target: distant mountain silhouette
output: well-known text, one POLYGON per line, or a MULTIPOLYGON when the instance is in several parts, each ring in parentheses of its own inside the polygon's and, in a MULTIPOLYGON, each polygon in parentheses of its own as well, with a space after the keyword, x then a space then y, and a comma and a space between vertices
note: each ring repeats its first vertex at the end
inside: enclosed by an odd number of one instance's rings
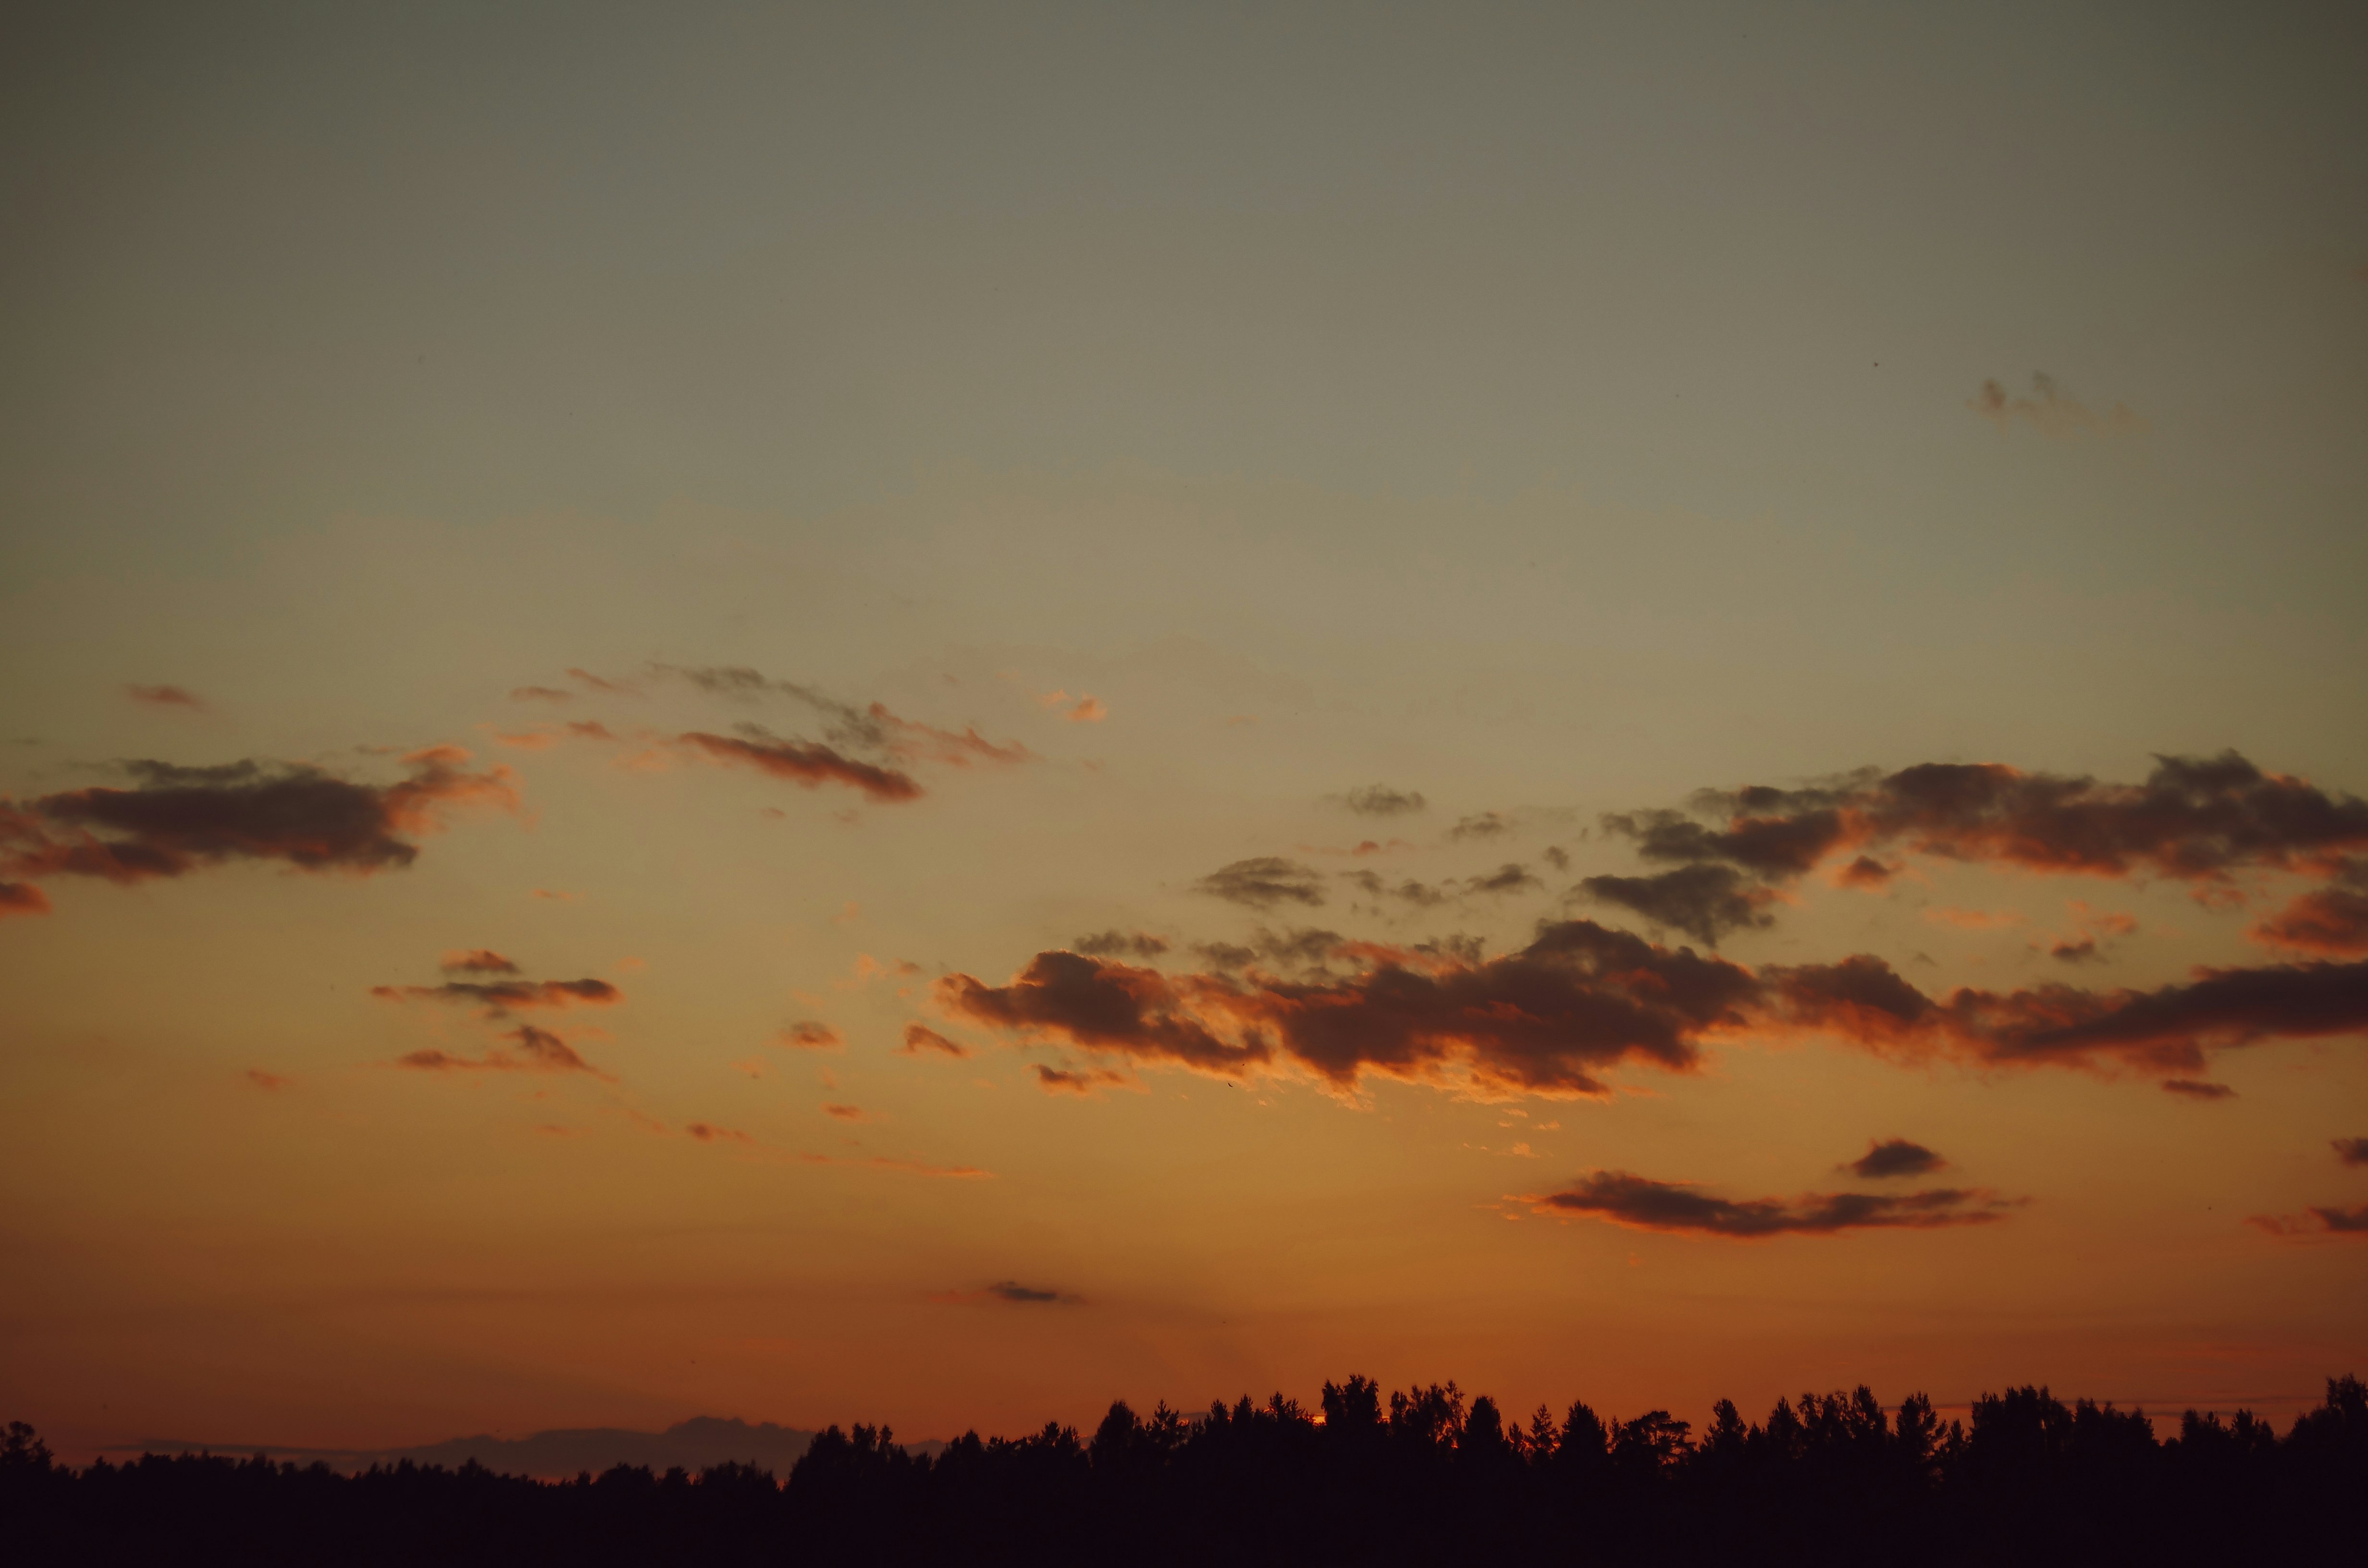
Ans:
MULTIPOLYGON (((404 1462, 456 1468, 472 1460, 494 1472, 563 1480, 585 1471, 599 1474, 617 1465, 646 1467, 658 1473, 677 1467, 693 1473, 719 1464, 742 1463, 785 1476, 808 1449, 815 1434, 806 1430, 704 1415, 689 1418, 657 1433, 619 1428, 548 1429, 511 1439, 483 1434, 407 1448, 371 1450, 294 1448, 282 1446, 150 1441, 121 1445, 110 1452, 210 1450, 233 1455, 260 1454, 304 1462, 323 1461, 342 1471, 404 1462)), ((935 1454, 944 1444, 928 1441, 906 1446, 912 1452, 935 1454)))

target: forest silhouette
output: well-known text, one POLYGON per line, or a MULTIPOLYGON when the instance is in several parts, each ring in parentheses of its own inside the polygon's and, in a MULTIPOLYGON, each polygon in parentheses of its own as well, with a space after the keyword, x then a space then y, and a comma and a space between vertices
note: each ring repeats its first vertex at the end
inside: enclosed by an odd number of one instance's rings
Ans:
POLYGON ((1782 1400, 1757 1425, 1723 1401, 1702 1433, 1662 1410, 1607 1420, 1582 1403, 1518 1421, 1450 1383, 1389 1393, 1360 1376, 1326 1387, 1315 1412, 1280 1394, 1188 1415, 1161 1405, 1146 1418, 1117 1403, 1089 1437, 1054 1423, 1016 1440, 966 1434, 933 1457, 907 1452, 884 1427, 826 1428, 786 1477, 735 1463, 691 1473, 624 1466, 560 1483, 407 1462, 345 1474, 326 1467, 188 1453, 77 1469, 56 1463, 31 1426, 13 1423, 0 1452, 0 1561, 104 1564, 642 1564, 700 1562, 840 1564, 1760 1564, 2226 1563, 2277 1556, 2356 1562, 2368 1525, 2368 1387, 2345 1376, 2282 1437, 2262 1419, 2189 1413, 2161 1439, 2146 1415, 2027 1386, 1977 1400, 1964 1419, 1943 1422, 1920 1394, 1887 1410, 1868 1389, 1782 1400))

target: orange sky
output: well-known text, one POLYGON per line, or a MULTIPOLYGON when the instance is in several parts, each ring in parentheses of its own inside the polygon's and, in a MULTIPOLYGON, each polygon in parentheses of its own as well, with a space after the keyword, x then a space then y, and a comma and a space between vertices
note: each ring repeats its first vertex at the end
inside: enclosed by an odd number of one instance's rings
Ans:
POLYGON ((1722 14, 1702 27, 1521 12, 1347 29, 1296 9, 1257 23, 1102 10, 894 27, 869 11, 763 21, 587 13, 560 37, 507 16, 116 32, 63 18, 0 69, 14 211, 0 464, 0 1401, 71 1457, 141 1439, 356 1447, 712 1415, 939 1437, 1372 1376, 1634 1413, 1858 1382, 1953 1403, 2011 1381, 2161 1407, 2298 1409, 2368 1352, 2368 629, 2362 626, 2368 134, 2341 50, 2304 35, 2129 37, 2083 12, 2039 60, 2015 24, 1722 14))

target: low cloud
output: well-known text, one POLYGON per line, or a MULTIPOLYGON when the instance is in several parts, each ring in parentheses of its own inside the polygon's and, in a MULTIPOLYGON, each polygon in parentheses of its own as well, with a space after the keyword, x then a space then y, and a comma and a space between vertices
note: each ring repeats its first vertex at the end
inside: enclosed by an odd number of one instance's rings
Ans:
POLYGON ((1512 824, 1509 820, 1494 810, 1463 817, 1449 832, 1449 838, 1458 840, 1497 836, 1510 831, 1512 824))
POLYGON ((2283 1237, 2331 1236, 2346 1238, 2368 1238, 2368 1204, 2350 1208, 2313 1206, 2301 1214, 2251 1216, 2248 1222, 2272 1234, 2283 1237))
POLYGON ((499 1017, 518 1010, 562 1009, 577 1006, 606 1006, 622 1003, 625 994, 611 983, 593 977, 569 981, 506 980, 488 982, 450 982, 435 986, 372 986, 370 994, 382 1000, 403 1003, 419 1001, 478 1006, 486 1017, 499 1017))
POLYGON ((1468 893, 1501 894, 1540 888, 1543 884, 1522 864, 1508 862, 1496 871, 1467 879, 1463 884, 1463 891, 1468 893))
POLYGON ((1366 815, 1389 816, 1419 812, 1427 809, 1427 801, 1421 793, 1410 790, 1401 791, 1380 783, 1350 790, 1336 799, 1350 812, 1366 815))
POLYGON ((752 1145, 757 1142, 751 1135, 744 1131, 696 1121, 686 1124, 683 1130, 687 1135, 697 1141, 704 1142, 731 1142, 752 1145))
POLYGON ((854 789, 874 802, 892 803, 918 799, 923 790, 907 773, 851 758, 825 744, 782 739, 751 724, 739 736, 723 736, 700 732, 686 733, 680 742, 715 761, 729 766, 745 766, 810 790, 830 782, 854 789))
POLYGON ((408 755, 409 776, 383 787, 353 781, 308 765, 248 760, 198 768, 145 759, 118 765, 134 782, 133 788, 91 787, 39 797, 21 805, 0 800, 0 876, 35 881, 60 876, 86 876, 125 884, 179 877, 207 867, 242 860, 279 862, 305 871, 365 875, 408 867, 420 853, 414 840, 439 830, 451 811, 480 805, 516 810, 515 777, 507 767, 467 772, 468 751, 440 745, 408 755))
POLYGON ((438 968, 446 974, 462 973, 518 975, 522 971, 513 960, 490 949, 448 950, 443 956, 438 968))
POLYGON ((1161 937, 1147 933, 1121 931, 1115 928, 1079 937, 1073 944, 1076 951, 1090 956, 1104 957, 1130 957, 1144 960, 1156 958, 1169 951, 1170 944, 1161 937))
POLYGON ((2249 933, 2255 940, 2275 947, 2340 956, 2368 954, 2368 872, 2362 872, 2368 862, 2351 861, 2339 872, 2339 885, 2301 894, 2278 912, 2258 922, 2249 933))
POLYGON ((1907 1140, 1896 1139, 1871 1142, 1867 1153, 1843 1166, 1863 1179, 1883 1179, 1927 1175, 1944 1167, 1947 1162, 1934 1151, 1907 1140))
MULTIPOLYGON (((796 1049, 836 1050, 843 1048, 845 1041, 839 1031, 826 1023, 814 1020, 802 1020, 787 1026, 776 1036, 776 1043, 796 1049)), ((908 1046, 912 1034, 907 1030, 908 1046)))
POLYGON ((925 1051, 935 1051, 958 1059, 964 1059, 973 1054, 968 1048, 916 1021, 907 1025, 904 1032, 903 1054, 918 1055, 925 1051))
POLYGON ((1107 1088, 1132 1086, 1134 1081, 1130 1074, 1107 1068, 1061 1069, 1040 1063, 1033 1068, 1038 1086, 1046 1093, 1074 1095, 1089 1097, 1107 1088))
POLYGON ((2333 1139, 2329 1143, 2340 1163, 2348 1166, 2368 1166, 2368 1137, 2333 1139))
POLYGON ((574 701, 575 694, 564 689, 541 686, 526 686, 512 689, 508 695, 512 701, 538 701, 559 704, 574 701))
POLYGON ((1727 933, 1773 925, 1765 910, 1777 895, 1729 866, 1705 863, 1687 866, 1647 878, 1605 875, 1584 878, 1576 891, 1584 897, 1625 907, 1656 925, 1675 928, 1713 948, 1727 933))
POLYGON ((287 1076, 271 1073, 261 1069, 247 1069, 244 1075, 245 1081, 254 1086, 268 1091, 275 1091, 290 1085, 294 1080, 287 1076))
POLYGON ((1074 1293, 1054 1289, 1035 1287, 1007 1279, 972 1290, 932 1292, 928 1300, 937 1304, 960 1305, 996 1303, 1021 1306, 1084 1305, 1084 1299, 1074 1293))
POLYGON ((2009 394, 1997 380, 1987 380, 1966 406, 2008 431, 2020 420, 2044 437, 2059 440, 2137 435, 2146 431, 2147 422, 2119 403, 2101 414, 2089 408, 2069 394, 2051 375, 2035 371, 2029 394, 2009 394))
POLYGON ((825 1114, 836 1119, 853 1122, 863 1122, 871 1119, 860 1107, 851 1104, 837 1103, 825 1103, 821 1108, 825 1114))
POLYGON ((48 914, 52 906, 45 892, 37 884, 0 881, 0 918, 15 915, 37 915, 48 914))
POLYGON ((144 706, 182 709, 202 712, 211 710, 205 700, 184 687, 173 685, 144 685, 131 684, 124 687, 125 695, 133 701, 144 706))
POLYGON ((2204 1102, 2219 1101, 2237 1097, 2237 1091, 2226 1083, 2183 1078, 2173 1078, 2163 1081, 2161 1086, 2165 1091, 2180 1096, 2204 1102))
POLYGON ((583 1073, 612 1082, 609 1074, 603 1074, 582 1058, 555 1033, 523 1023, 502 1037, 518 1048, 514 1052, 495 1046, 480 1058, 461 1057, 435 1048, 415 1051, 398 1058, 396 1065, 408 1070, 436 1072, 514 1072, 583 1073))
POLYGON ((1589 1217, 1634 1229, 1754 1240, 1789 1234, 1829 1234, 1858 1229, 1932 1229, 1996 1222, 2012 1204, 1981 1189, 1936 1188, 1907 1195, 1809 1194, 1794 1199, 1730 1200, 1703 1192, 1692 1185, 1663 1182, 1620 1171, 1596 1171, 1559 1192, 1523 1198, 1536 1213, 1589 1217))
POLYGON ((1199 892, 1252 908, 1269 909, 1281 903, 1293 903, 1313 906, 1326 903, 1322 881, 1317 873, 1309 868, 1278 857, 1262 857, 1235 861, 1201 879, 1194 886, 1199 892))

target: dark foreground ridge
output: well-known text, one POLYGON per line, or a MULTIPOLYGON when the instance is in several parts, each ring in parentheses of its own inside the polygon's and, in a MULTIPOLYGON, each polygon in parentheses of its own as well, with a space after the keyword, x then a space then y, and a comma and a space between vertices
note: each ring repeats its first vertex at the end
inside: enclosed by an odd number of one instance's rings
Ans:
POLYGON ((2368 1389, 2346 1376, 2283 1437, 2243 1412, 2230 1423, 2189 1412, 2168 1441, 2140 1415, 2025 1387, 1977 1401, 1967 1423, 1941 1423, 1921 1395, 1888 1413, 1867 1389, 1782 1402, 1758 1426, 1724 1401, 1701 1437, 1661 1410, 1607 1423, 1583 1403, 1508 1425, 1487 1397, 1466 1402, 1453 1383, 1383 1396, 1371 1380, 1326 1384, 1318 1414, 1281 1396, 1187 1417, 1162 1406, 1146 1421, 1117 1403, 1088 1440, 1057 1424, 1017 1440, 963 1436, 932 1459, 900 1449, 882 1428, 826 1429, 779 1485, 767 1471, 730 1463, 691 1474, 622 1466, 561 1483, 406 1462, 347 1476, 327 1467, 187 1454, 74 1470, 55 1464, 30 1427, 15 1424, 0 1454, 0 1561, 30 1564, 636 1564, 690 1562, 814 1564, 1589 1564, 1625 1565, 2169 1563, 2355 1561, 2368 1526, 2368 1389))

